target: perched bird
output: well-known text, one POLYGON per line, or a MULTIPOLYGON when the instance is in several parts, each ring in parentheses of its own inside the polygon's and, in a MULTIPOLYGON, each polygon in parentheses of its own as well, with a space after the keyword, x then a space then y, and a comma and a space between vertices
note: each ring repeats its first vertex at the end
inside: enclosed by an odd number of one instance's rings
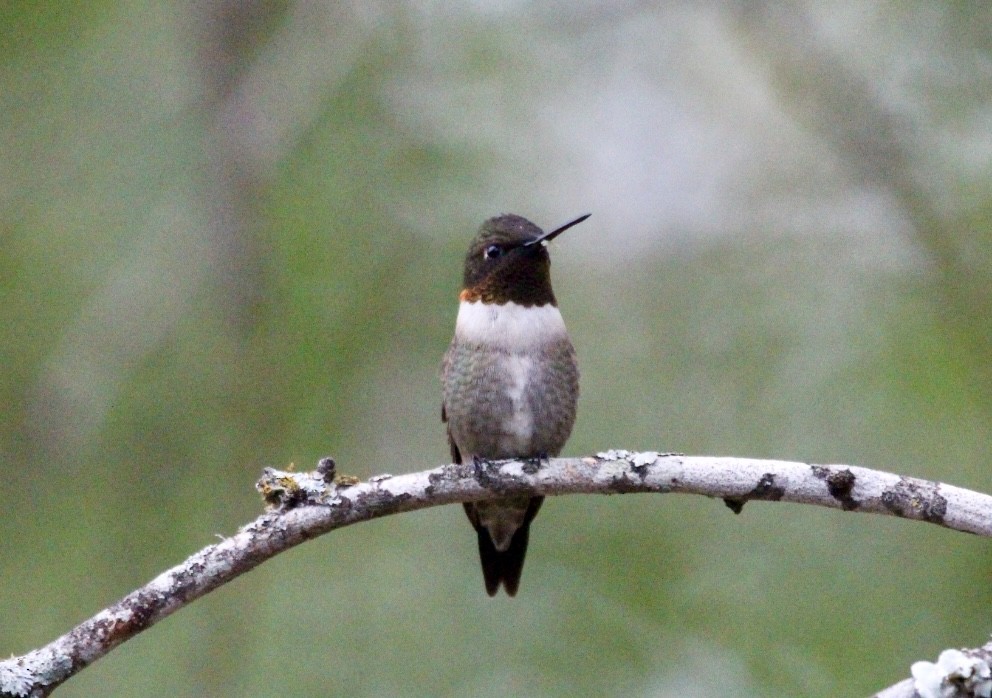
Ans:
MULTIPOLYGON (((575 352, 558 308, 550 280, 550 260, 545 243, 589 217, 588 213, 546 234, 529 220, 516 215, 503 215, 486 220, 473 240, 465 257, 463 284, 454 336, 442 362, 443 401, 442 410, 453 460, 481 465, 486 461, 504 459, 544 459, 558 455, 569 436, 575 420, 579 386, 579 374, 575 352)), ((502 584, 510 597, 517 593, 528 542, 529 526, 541 507, 543 496, 520 496, 497 500, 466 503, 463 508, 476 531, 486 590, 493 597, 502 584)))

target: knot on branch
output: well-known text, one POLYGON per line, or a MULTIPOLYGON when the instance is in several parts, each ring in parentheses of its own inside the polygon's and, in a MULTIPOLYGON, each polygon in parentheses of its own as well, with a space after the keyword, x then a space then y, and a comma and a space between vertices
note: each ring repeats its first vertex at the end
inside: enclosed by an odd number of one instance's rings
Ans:
POLYGON ((336 464, 333 458, 325 457, 319 461, 315 470, 311 472, 282 471, 271 467, 264 468, 262 477, 256 482, 256 487, 269 507, 276 510, 283 511, 305 505, 326 505, 334 503, 339 489, 357 484, 359 479, 352 476, 336 474, 336 464))
POLYGON ((916 482, 908 478, 900 478, 899 482, 893 487, 886 490, 882 495, 882 503, 891 512, 899 517, 914 518, 942 525, 947 512, 947 499, 939 493, 939 483, 916 482))

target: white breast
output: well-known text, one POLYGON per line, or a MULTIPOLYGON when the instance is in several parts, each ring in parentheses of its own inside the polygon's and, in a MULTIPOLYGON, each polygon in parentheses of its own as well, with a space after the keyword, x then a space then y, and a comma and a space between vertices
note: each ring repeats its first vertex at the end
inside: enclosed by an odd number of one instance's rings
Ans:
POLYGON ((551 304, 527 307, 511 302, 501 305, 484 303, 480 301, 461 301, 454 331, 460 340, 501 348, 514 353, 520 353, 566 336, 566 328, 558 308, 551 304))

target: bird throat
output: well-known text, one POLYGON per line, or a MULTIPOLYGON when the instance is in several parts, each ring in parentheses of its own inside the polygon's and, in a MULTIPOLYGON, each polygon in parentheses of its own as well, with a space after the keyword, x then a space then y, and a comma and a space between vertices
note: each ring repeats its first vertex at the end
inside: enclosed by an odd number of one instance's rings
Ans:
POLYGON ((514 264, 490 274, 474 285, 464 288, 459 297, 464 301, 480 301, 490 304, 502 304, 511 301, 524 307, 549 305, 557 305, 551 285, 548 269, 537 264, 514 264))
POLYGON ((510 352, 519 352, 540 347, 567 337, 567 331, 558 306, 551 304, 525 306, 512 301, 501 303, 488 303, 483 300, 472 300, 463 293, 456 322, 455 334, 458 340, 472 344, 491 347, 510 352))

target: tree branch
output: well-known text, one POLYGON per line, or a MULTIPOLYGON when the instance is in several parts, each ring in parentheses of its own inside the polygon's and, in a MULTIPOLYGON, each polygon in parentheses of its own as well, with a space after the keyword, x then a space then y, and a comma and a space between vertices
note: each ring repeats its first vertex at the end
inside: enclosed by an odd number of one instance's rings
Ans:
POLYGON ((992 641, 980 648, 961 650, 950 649, 942 652, 936 663, 922 661, 914 663, 911 669, 913 678, 904 680, 877 693, 871 698, 990 698, 992 694, 992 641))
POLYGON ((435 506, 515 495, 616 494, 632 492, 682 493, 721 498, 736 514, 751 500, 794 502, 924 521, 961 531, 992 537, 992 496, 944 484, 846 465, 819 465, 794 462, 611 451, 584 458, 557 458, 539 463, 514 461, 444 466, 426 471, 395 476, 381 475, 361 483, 353 478, 335 478, 333 459, 323 459, 313 473, 296 473, 266 469, 257 487, 272 508, 230 538, 206 547, 44 647, 0 663, 0 696, 48 696, 54 688, 128 639, 191 602, 289 548, 337 528, 383 516, 435 506))

